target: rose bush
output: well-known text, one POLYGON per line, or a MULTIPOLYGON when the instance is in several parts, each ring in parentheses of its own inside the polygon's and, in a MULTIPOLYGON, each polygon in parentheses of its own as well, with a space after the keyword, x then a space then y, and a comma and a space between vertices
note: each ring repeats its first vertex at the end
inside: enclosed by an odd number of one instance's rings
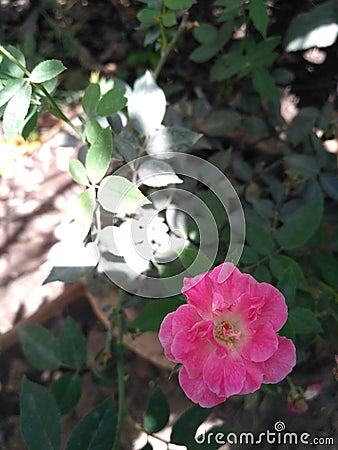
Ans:
POLYGON ((185 278, 182 292, 187 296, 188 302, 166 316, 162 323, 159 336, 167 358, 183 365, 179 372, 179 383, 189 398, 203 407, 212 407, 224 401, 230 396, 237 394, 249 394, 259 389, 262 383, 277 383, 290 373, 296 362, 296 352, 292 341, 277 334, 287 319, 287 308, 284 297, 279 290, 267 283, 259 283, 251 275, 242 273, 231 263, 224 263, 207 273, 191 278, 185 278), (226 272, 225 280, 219 283, 219 274, 226 272))

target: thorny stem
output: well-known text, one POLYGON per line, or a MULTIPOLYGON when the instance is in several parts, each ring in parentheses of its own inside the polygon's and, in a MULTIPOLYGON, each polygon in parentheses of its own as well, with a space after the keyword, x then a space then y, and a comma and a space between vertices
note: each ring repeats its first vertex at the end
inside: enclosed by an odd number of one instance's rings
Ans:
POLYGON ((154 79, 156 80, 158 77, 164 65, 175 45, 175 44, 185 28, 188 20, 188 13, 186 12, 183 16, 182 20, 175 34, 172 39, 168 45, 164 50, 161 55, 161 57, 154 72, 154 79))
MULTIPOLYGON (((31 82, 31 84, 41 90, 47 98, 52 106, 55 110, 49 108, 49 112, 53 114, 56 117, 60 118, 72 128, 80 138, 84 141, 84 137, 82 133, 64 114, 53 98, 48 92, 42 83, 35 83, 31 82)), ((8 58, 12 62, 23 71, 24 74, 30 79, 31 74, 26 67, 21 64, 16 58, 1 45, 0 46, 0 52, 8 58)))
POLYGON ((122 308, 123 292, 124 291, 120 290, 118 302, 118 308, 119 310, 117 318, 118 328, 118 336, 117 340, 119 349, 117 362, 118 384, 118 413, 116 431, 115 439, 114 444, 112 450, 118 450, 123 423, 126 415, 125 390, 124 375, 124 371, 123 356, 122 351, 120 351, 123 347, 123 325, 121 312, 122 308))

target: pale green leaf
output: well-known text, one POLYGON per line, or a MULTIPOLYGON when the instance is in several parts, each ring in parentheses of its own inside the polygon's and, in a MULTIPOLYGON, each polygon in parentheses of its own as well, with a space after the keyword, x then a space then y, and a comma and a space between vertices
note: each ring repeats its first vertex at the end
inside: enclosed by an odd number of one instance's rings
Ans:
POLYGON ((31 72, 30 81, 34 83, 41 83, 50 80, 55 77, 61 73, 66 69, 62 62, 58 60, 46 60, 38 64, 31 72))
POLYGON ((23 123, 26 116, 28 112, 32 93, 32 89, 31 84, 25 83, 20 89, 9 101, 4 112, 3 117, 3 127, 7 140, 10 141, 15 137, 23 123))
POLYGON ((71 159, 69 162, 69 171, 73 179, 78 183, 84 185, 88 185, 89 181, 86 172, 85 168, 81 162, 77 159, 71 159))
POLYGON ((93 142, 89 148, 86 158, 86 162, 85 164, 88 177, 93 184, 99 183, 106 173, 109 166, 113 148, 112 136, 111 131, 109 127, 107 127, 98 135, 97 139, 93 142))

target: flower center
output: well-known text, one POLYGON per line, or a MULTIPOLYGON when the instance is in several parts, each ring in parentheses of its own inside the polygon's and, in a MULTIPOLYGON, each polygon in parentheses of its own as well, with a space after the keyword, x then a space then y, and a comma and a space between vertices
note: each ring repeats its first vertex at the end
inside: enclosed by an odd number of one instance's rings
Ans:
POLYGON ((227 344, 232 343, 237 340, 238 340, 241 334, 241 332, 237 330, 235 326, 231 323, 228 321, 223 321, 215 325, 214 330, 214 336, 219 342, 227 344))

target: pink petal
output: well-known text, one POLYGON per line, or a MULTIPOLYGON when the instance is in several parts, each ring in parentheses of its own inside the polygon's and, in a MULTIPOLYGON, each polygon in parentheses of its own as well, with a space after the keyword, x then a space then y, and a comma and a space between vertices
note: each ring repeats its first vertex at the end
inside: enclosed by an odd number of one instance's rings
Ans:
POLYGON ((245 361, 246 373, 245 381, 242 390, 238 394, 247 394, 252 393, 259 389, 262 383, 263 377, 263 371, 262 373, 263 365, 260 363, 253 363, 249 361, 245 361))
POLYGON ((258 283, 255 290, 255 296, 259 298, 259 296, 265 300, 264 305, 261 310, 259 318, 260 323, 264 323, 269 322, 271 323, 275 331, 279 331, 287 320, 287 315, 288 311, 286 303, 283 295, 278 289, 271 285, 267 283, 258 283))
POLYGON ((178 362, 173 355, 171 351, 171 344, 173 339, 172 328, 172 323, 175 312, 172 312, 167 315, 162 322, 159 332, 159 339, 164 349, 164 353, 166 357, 167 358, 172 361, 176 363, 178 362))
POLYGON ((204 365, 203 372, 203 378, 210 390, 220 397, 228 397, 232 395, 237 394, 242 390, 244 384, 246 372, 245 366, 242 359, 238 354, 233 352, 225 358, 218 358, 215 353, 211 354, 204 365))
POLYGON ((263 363, 264 369, 263 383, 276 383, 280 381, 286 377, 292 370, 296 363, 296 352, 295 347, 293 343, 290 339, 283 337, 278 336, 278 341, 279 343, 277 351, 266 361, 263 363))
POLYGON ((204 318, 210 318, 212 305, 211 299, 212 293, 212 286, 208 283, 207 274, 205 273, 196 276, 192 278, 184 278, 182 292, 187 298, 189 303, 197 308, 204 318))
POLYGON ((270 323, 257 327, 253 335, 246 337, 246 342, 242 346, 240 351, 244 358, 250 361, 256 362, 260 362, 265 361, 273 355, 276 351, 278 347, 278 338, 270 323))
POLYGON ((172 328, 173 336, 178 332, 184 330, 188 331, 197 323, 201 321, 201 317, 198 313, 197 309, 193 305, 185 304, 178 307, 174 313, 173 320, 172 328))
POLYGON ((208 337, 213 331, 213 321, 208 322, 204 321, 196 324, 188 331, 184 330, 177 333, 174 337, 171 347, 171 351, 177 361, 181 362, 184 366, 189 376, 190 377, 194 378, 201 374, 205 362, 211 352, 212 352, 213 348, 208 337))
POLYGON ((194 378, 190 378, 184 366, 183 366, 179 373, 179 381, 182 388, 189 399, 196 403, 199 403, 201 407, 210 408, 225 401, 226 399, 225 397, 219 396, 210 390, 204 381, 202 375, 198 377, 194 378))

